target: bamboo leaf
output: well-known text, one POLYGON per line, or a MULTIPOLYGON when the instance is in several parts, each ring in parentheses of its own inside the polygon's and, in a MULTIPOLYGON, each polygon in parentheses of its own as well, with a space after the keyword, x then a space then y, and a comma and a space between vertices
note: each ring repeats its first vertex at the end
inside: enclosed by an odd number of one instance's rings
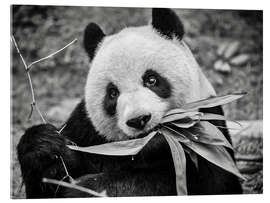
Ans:
POLYGON ((209 108, 217 106, 226 104, 236 100, 242 97, 247 93, 243 92, 240 92, 242 93, 234 93, 222 96, 211 97, 211 98, 206 99, 190 103, 183 105, 181 108, 182 112, 183 110, 188 111, 193 111, 200 108, 209 108))
MULTIPOLYGON (((196 124, 199 120, 199 116, 196 117, 198 118, 194 118, 186 117, 181 119, 177 119, 177 115, 172 116, 176 118, 176 120, 173 120, 169 122, 166 121, 168 121, 167 119, 163 119, 163 121, 165 121, 164 123, 162 122, 164 125, 165 123, 165 125, 170 123, 175 125, 180 128, 188 128, 196 124)), ((171 118, 168 119, 171 120, 171 118)))
POLYGON ((221 115, 209 113, 204 113, 200 118, 201 122, 203 120, 222 120, 226 121, 228 119, 224 118, 226 117, 221 115))
POLYGON ((157 132, 155 131, 150 133, 150 134, 143 138, 134 139, 125 141, 114 142, 98 145, 91 146, 87 147, 81 147, 77 146, 69 145, 68 146, 70 149, 88 153, 105 155, 120 156, 135 155, 155 136, 157 132))
POLYGON ((176 121, 170 123, 173 124, 173 125, 178 127, 179 128, 189 128, 195 125, 198 121, 191 120, 190 122, 185 123, 181 123, 181 121, 176 121))
POLYGON ((199 155, 201 156, 212 163, 237 176, 243 179, 245 179, 241 174, 237 168, 234 161, 233 160, 230 155, 223 146, 211 145, 206 144, 202 143, 193 142, 192 144, 184 143, 186 146, 190 148, 199 155))
POLYGON ((206 121, 201 121, 194 126, 188 129, 189 130, 185 129, 178 128, 180 129, 175 130, 189 139, 195 142, 198 142, 213 145, 218 145, 227 147, 231 149, 233 149, 233 148, 222 133, 217 127, 206 121))
MULTIPOLYGON (((181 114, 186 112, 186 110, 179 108, 175 108, 177 109, 172 109, 168 111, 164 117, 175 114, 181 114)), ((197 112, 196 110, 195 112, 197 112)))
MULTIPOLYGON (((217 120, 222 120, 235 123, 239 125, 241 127, 242 127, 241 123, 238 122, 233 120, 229 120, 224 116, 216 114, 206 113, 202 114, 202 115, 199 120, 202 121, 217 120)), ((218 126, 221 127, 223 126, 218 126)))
POLYGON ((165 134, 170 136, 173 137, 180 142, 184 143, 186 142, 190 142, 190 140, 184 136, 184 135, 177 131, 173 129, 168 126, 162 126, 164 127, 160 129, 161 133, 161 134, 165 134))
POLYGON ((173 121, 182 120, 182 122, 184 122, 190 118, 192 120, 198 120, 203 113, 195 111, 191 111, 189 112, 178 113, 170 114, 167 113, 163 118, 161 122, 161 123, 165 123, 173 121))
POLYGON ((224 146, 228 148, 233 149, 232 145, 231 145, 221 131, 214 125, 206 121, 202 121, 197 125, 200 126, 200 129, 193 128, 195 129, 192 129, 196 132, 201 133, 200 138, 199 136, 199 141, 206 144, 217 145, 224 146))
POLYGON ((182 146, 185 152, 187 152, 189 156, 194 164, 197 170, 199 169, 198 164, 198 157, 196 153, 189 148, 184 145, 185 146, 182 146))
POLYGON ((217 106, 226 104, 238 99, 247 94, 245 93, 247 92, 241 92, 237 93, 234 93, 222 96, 218 96, 212 97, 194 102, 185 104, 180 108, 174 109, 169 110, 164 117, 164 119, 167 117, 177 114, 178 115, 179 113, 179 119, 183 118, 188 115, 182 113, 190 113, 189 116, 194 115, 196 115, 201 112, 196 111, 200 108, 209 108, 217 106))
POLYGON ((176 184, 177 194, 180 195, 187 195, 186 175, 186 160, 184 151, 180 143, 173 137, 164 133, 163 135, 168 143, 170 147, 174 163, 176 176, 176 184))

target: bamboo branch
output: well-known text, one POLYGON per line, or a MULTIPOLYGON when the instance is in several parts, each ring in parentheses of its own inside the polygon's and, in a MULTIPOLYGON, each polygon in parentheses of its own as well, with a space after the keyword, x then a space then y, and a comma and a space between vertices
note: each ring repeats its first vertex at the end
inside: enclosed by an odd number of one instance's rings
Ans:
POLYGON ((67 125, 68 124, 64 124, 60 130, 56 132, 58 132, 58 134, 61 134, 63 130, 64 130, 67 125))
POLYGON ((13 35, 12 36, 12 40, 14 44, 18 54, 19 54, 22 61, 24 65, 26 72, 28 68, 28 67, 20 51, 20 49, 19 49, 15 39, 13 35))
POLYGON ((67 169, 64 161, 61 155, 60 157, 61 161, 65 171, 66 175, 64 178, 67 177, 69 178, 70 183, 74 183, 75 180, 72 178, 72 175, 71 177, 67 169))
POLYGON ((75 184, 69 183, 62 181, 55 180, 53 179, 43 178, 41 182, 54 184, 69 188, 75 189, 89 194, 93 196, 100 197, 107 197, 106 191, 101 191, 103 192, 99 193, 90 189, 80 186, 75 184))
POLYGON ((27 68, 30 69, 30 67, 37 63, 38 63, 47 59, 57 54, 71 45, 76 42, 77 42, 77 38, 75 38, 75 39, 62 48, 52 53, 47 56, 35 61, 29 64, 27 68))
POLYGON ((34 109, 35 108, 41 118, 44 124, 45 123, 46 125, 46 121, 43 116, 41 112, 38 107, 37 103, 36 102, 34 90, 32 82, 30 73, 30 69, 33 65, 45 60, 57 54, 65 49, 74 43, 78 41, 77 40, 76 38, 72 41, 62 48, 52 53, 47 56, 33 62, 28 65, 27 64, 24 58, 21 53, 16 41, 13 35, 11 37, 11 41, 13 42, 18 53, 22 61, 26 72, 30 87, 32 99, 32 101, 30 105, 31 107, 30 113, 28 117, 28 120, 30 120, 34 109))
POLYGON ((30 87, 32 98, 31 109, 28 119, 30 119, 32 115, 33 110, 35 107, 37 111, 43 122, 44 123, 46 124, 46 121, 43 116, 37 105, 35 98, 35 95, 32 82, 31 77, 29 71, 29 69, 26 62, 25 62, 24 58, 21 53, 19 48, 13 35, 12 36, 12 40, 14 44, 18 54, 19 54, 22 61, 24 65, 25 69, 28 79, 30 87))

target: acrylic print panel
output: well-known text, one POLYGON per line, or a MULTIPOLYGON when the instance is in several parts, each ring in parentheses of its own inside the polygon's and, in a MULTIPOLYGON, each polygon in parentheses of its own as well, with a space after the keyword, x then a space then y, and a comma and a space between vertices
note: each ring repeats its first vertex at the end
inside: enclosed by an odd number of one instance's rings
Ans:
MULTIPOLYGON (((12 198, 43 198, 66 197, 111 196, 155 196, 187 194, 191 195, 210 194, 259 194, 263 192, 262 117, 263 88, 262 43, 262 11, 248 10, 166 9, 134 8, 67 6, 12 5, 11 9, 12 85, 12 172, 12 198), (199 110, 204 113, 225 114, 227 119, 239 122, 241 126, 231 122, 211 121, 225 136, 235 149, 234 155, 228 150, 235 159, 236 165, 245 180, 240 179, 203 158, 188 148, 174 141, 169 141, 160 135, 145 139, 161 123, 161 119, 170 108, 180 108, 182 104, 213 96, 213 87, 218 95, 225 95, 231 92, 247 91, 248 95, 228 105, 199 110), (67 145, 85 147, 118 141, 122 148, 144 146, 137 154, 122 156, 88 154, 70 149, 67 145), (175 166, 170 149, 174 143, 177 154, 182 155, 181 164, 175 166), (179 177, 185 177, 179 187, 179 177)), ((183 137, 189 141, 196 142, 192 137, 183 137)), ((189 128, 180 131, 192 132, 189 128)), ((191 121, 187 119, 181 122, 191 121)))

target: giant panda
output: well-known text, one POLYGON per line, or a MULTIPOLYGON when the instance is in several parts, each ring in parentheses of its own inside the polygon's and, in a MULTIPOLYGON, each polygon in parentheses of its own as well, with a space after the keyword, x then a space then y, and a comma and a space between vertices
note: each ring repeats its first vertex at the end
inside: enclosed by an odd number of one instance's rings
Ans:
MULTIPOLYGON (((109 196, 153 196, 176 195, 175 173, 174 166, 169 147, 164 137, 160 135, 156 136, 135 156, 106 156, 73 151, 67 147, 67 144, 74 143, 79 146, 88 146, 142 137, 156 127, 165 113, 171 108, 179 108, 185 103, 207 98, 216 95, 215 91, 199 67, 194 57, 183 39, 184 31, 183 25, 178 17, 172 10, 163 8, 153 8, 152 13, 152 22, 146 26, 126 28, 115 34, 107 36, 97 24, 90 23, 85 30, 83 43, 90 62, 90 68, 85 87, 85 95, 70 116, 60 135, 57 128, 50 124, 42 124, 28 128, 17 146, 18 157, 25 186, 27 198, 76 197, 90 197, 89 193, 41 182, 43 177, 61 180, 66 174, 63 162, 71 176, 76 179, 77 184, 99 192, 106 190, 109 196)), ((237 177, 212 164, 199 156, 198 161, 198 170, 187 155, 187 195, 226 194, 237 194, 242 193, 241 186, 237 177)), ((218 126, 231 143, 229 134, 223 121, 212 121, 214 125, 218 126)), ((200 109, 201 112, 209 112, 224 115, 221 106, 207 109, 200 109)), ((228 149, 230 154, 234 160, 233 152, 228 149)))

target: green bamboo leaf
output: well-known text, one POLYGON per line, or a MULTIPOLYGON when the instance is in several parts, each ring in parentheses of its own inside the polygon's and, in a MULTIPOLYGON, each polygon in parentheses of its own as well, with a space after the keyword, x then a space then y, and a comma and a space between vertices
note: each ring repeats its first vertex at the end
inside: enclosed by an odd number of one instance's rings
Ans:
POLYGON ((168 143, 170 147, 174 163, 176 176, 176 184, 177 194, 180 195, 187 195, 186 175, 186 160, 184 151, 180 143, 173 137, 164 133, 163 135, 168 143))
POLYGON ((91 146, 87 147, 81 147, 77 146, 69 145, 68 146, 70 149, 89 153, 105 155, 120 156, 135 155, 139 152, 140 152, 143 147, 155 136, 157 132, 155 131, 150 133, 150 134, 143 138, 134 139, 125 141, 114 142, 98 145, 91 146))
POLYGON ((223 146, 211 145, 206 144, 202 143, 193 142, 192 144, 186 143, 184 143, 186 146, 190 148, 199 155, 201 156, 210 162, 216 165, 233 174, 245 180, 246 179, 242 176, 230 155, 223 146))
POLYGON ((190 103, 185 104, 181 107, 181 111, 193 111, 200 108, 209 108, 217 106, 226 104, 236 100, 242 97, 247 94, 244 92, 240 92, 242 93, 234 93, 222 96, 211 97, 211 98, 206 99, 190 103))

